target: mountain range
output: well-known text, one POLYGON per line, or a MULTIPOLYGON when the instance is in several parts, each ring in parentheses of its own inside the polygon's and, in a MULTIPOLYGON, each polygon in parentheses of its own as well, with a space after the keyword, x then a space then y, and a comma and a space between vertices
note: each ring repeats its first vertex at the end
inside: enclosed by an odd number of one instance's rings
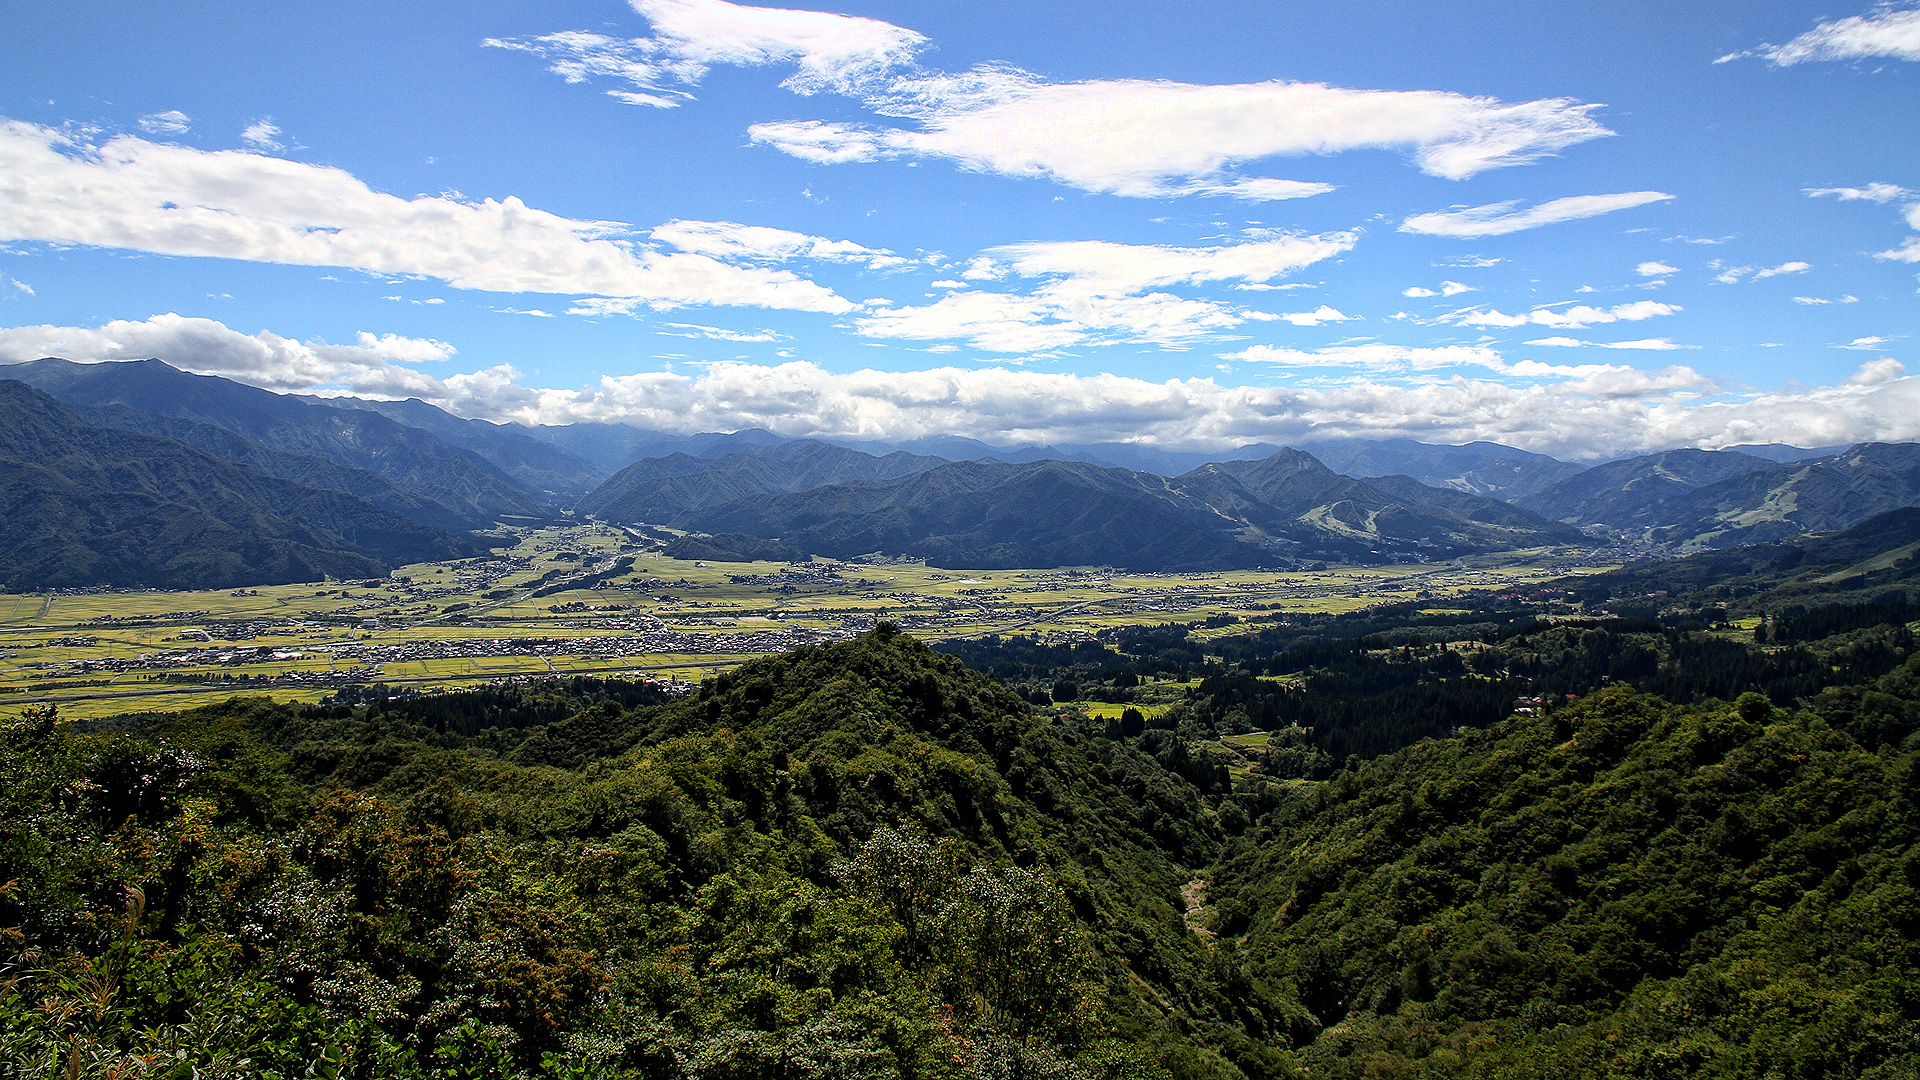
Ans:
MULTIPOLYGON (((3 374, 58 398, 75 424, 157 440, 286 484, 279 505, 321 506, 320 494, 342 497, 328 520, 390 514, 441 551, 472 545, 463 535, 502 524, 540 524, 582 516, 674 527, 697 534, 675 550, 724 555, 750 551, 915 555, 952 567, 1110 565, 1139 569, 1213 569, 1319 560, 1432 558, 1613 536, 1678 550, 1739 545, 1849 526, 1920 500, 1920 448, 1906 443, 1804 449, 1773 444, 1715 450, 1679 449, 1587 466, 1488 442, 1442 447, 1405 439, 1313 441, 1298 449, 1256 443, 1212 454, 1121 443, 1004 447, 950 434, 894 443, 788 438, 761 429, 682 435, 595 422, 533 427, 458 417, 425 402, 278 394, 223 378, 189 374, 158 360, 82 364, 49 358, 7 366, 3 374)), ((307 547, 379 560, 366 545, 315 534, 307 547)), ((287 558, 266 555, 227 575, 289 572, 287 558)), ((71 497, 101 497, 88 486, 106 474, 82 470, 66 478, 71 497)), ((99 454, 133 453, 131 441, 98 441, 99 454)), ((113 571, 112 580, 147 580, 148 570, 113 571)), ((95 565, 69 551, 61 566, 95 565)), ((114 555, 97 565, 145 566, 114 555)), ((16 575, 22 588, 43 579, 16 575)))
POLYGON ((215 456, 178 439, 95 426, 45 394, 17 381, 0 380, 0 587, 8 591, 97 585, 208 588, 383 575, 399 564, 477 554, 472 542, 410 520, 351 495, 304 486, 215 456))
POLYGON ((1920 503, 1920 444, 1866 443, 1829 455, 1782 463, 1736 451, 1678 450, 1600 465, 1537 494, 1516 500, 1518 505, 1577 525, 1602 527, 1683 550, 1768 542, 1801 533, 1844 529, 1882 513, 1920 503))
POLYGON ((955 462, 924 469, 899 479, 837 485, 785 494, 757 495, 681 515, 675 523, 699 530, 776 537, 816 553, 843 558, 877 551, 913 554, 942 567, 975 568, 1107 564, 1137 570, 1215 570, 1270 565, 1297 559, 1381 559, 1418 554, 1445 557, 1476 551, 1580 542, 1579 532, 1482 497, 1430 490, 1411 482, 1399 498, 1333 472, 1304 452, 1283 449, 1260 461, 1213 463, 1174 478, 1077 462, 955 462))

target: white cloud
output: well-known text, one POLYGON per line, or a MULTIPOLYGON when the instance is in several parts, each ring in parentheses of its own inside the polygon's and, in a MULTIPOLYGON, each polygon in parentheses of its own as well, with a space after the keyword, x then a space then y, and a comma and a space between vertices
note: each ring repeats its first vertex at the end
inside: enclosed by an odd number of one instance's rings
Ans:
POLYGON ((1857 372, 1848 378, 1850 384, 1861 386, 1872 386, 1890 382, 1903 376, 1905 372, 1905 365, 1896 359, 1884 358, 1863 363, 1857 372))
POLYGON ((1351 250, 1357 239, 1354 233, 1303 235, 1262 233, 1259 240, 1201 248, 1121 244, 1103 241, 1040 242, 1008 245, 988 250, 988 257, 1023 277, 1055 277, 1071 281, 1075 290, 1107 295, 1135 293, 1148 288, 1222 281, 1264 282, 1351 250))
POLYGON ((1835 299, 1831 299, 1805 296, 1795 296, 1791 299, 1798 304, 1807 305, 1850 304, 1858 302, 1858 297, 1848 294, 1835 299))
POLYGON ((1458 295, 1471 292, 1480 291, 1476 287, 1453 281, 1448 280, 1442 282, 1441 289, 1437 291, 1417 286, 1403 290, 1402 295, 1414 298, 1424 298, 1436 296, 1452 297, 1458 295))
POLYGON ((282 151, 284 147, 278 138, 282 133, 281 129, 272 123, 269 117, 261 117, 242 131, 241 140, 254 149, 266 152, 282 151))
POLYGON ((455 352, 453 346, 439 341, 360 331, 355 345, 334 345, 319 341, 298 342, 263 330, 255 335, 244 335, 215 320, 168 314, 141 321, 114 320, 96 328, 29 326, 0 329, 0 364, 57 356, 80 361, 129 360, 156 357, 184 370, 221 376, 278 391, 301 391, 337 385, 369 389, 408 384, 428 377, 393 364, 444 360, 455 352))
POLYGON ((1789 261, 1776 267, 1766 268, 1748 265, 1726 268, 1714 278, 1717 283, 1734 284, 1745 278, 1755 281, 1786 274, 1804 273, 1811 269, 1811 265, 1803 261, 1789 261))
POLYGON ((1558 98, 1514 104, 1444 92, 1353 90, 1311 83, 1204 85, 1134 79, 1055 83, 1013 68, 987 67, 957 75, 933 74, 895 80, 867 102, 877 113, 919 121, 917 130, 809 120, 758 124, 749 129, 753 139, 809 161, 833 163, 907 157, 950 159, 969 169, 1019 177, 1046 178, 1086 190, 1141 197, 1219 193, 1252 199, 1291 198, 1332 190, 1330 185, 1237 176, 1233 168, 1259 159, 1377 148, 1405 150, 1430 175, 1461 179, 1495 167, 1520 164, 1610 132, 1588 116, 1593 107, 1558 98))
POLYGON ((1331 322, 1350 321, 1358 317, 1346 315, 1328 305, 1322 305, 1313 311, 1282 314, 1279 318, 1295 326, 1312 327, 1331 322))
POLYGON ((1820 60, 1842 60, 1875 57, 1920 60, 1920 8, 1900 10, 1884 6, 1870 14, 1849 17, 1822 24, 1782 46, 1762 46, 1757 53, 1780 66, 1820 60))
POLYGON ((1559 328, 1578 329, 1591 325, 1627 321, 1638 321, 1673 314, 1684 309, 1679 306, 1648 300, 1619 304, 1609 309, 1580 304, 1558 310, 1553 307, 1542 307, 1525 314, 1507 314, 1491 309, 1464 309, 1441 317, 1443 321, 1464 325, 1514 327, 1531 324, 1559 328))
POLYGON ((1803 193, 1810 197, 1835 196, 1843 201, 1862 200, 1885 203, 1916 195, 1912 190, 1884 182, 1872 182, 1862 187, 1803 188, 1803 193))
POLYGON ((418 362, 444 360, 450 358, 457 350, 450 344, 432 339, 406 338, 391 332, 377 336, 369 332, 362 331, 357 334, 358 347, 375 357, 398 362, 418 362))
POLYGON ((163 112, 142 116, 137 122, 142 130, 155 135, 178 135, 190 131, 191 118, 186 114, 178 110, 168 110, 163 112))
POLYGON ((1849 344, 1832 346, 1836 348, 1866 351, 1877 350, 1894 339, 1883 336, 1864 336, 1853 339, 1849 344))
POLYGON ((1697 348, 1699 347, 1677 344, 1667 338, 1650 338, 1625 341, 1594 343, 1600 347, 1613 349, 1653 351, 1669 351, 1683 349, 1697 348))
POLYGON ((658 107, 677 105, 713 64, 793 64, 797 71, 783 84, 801 95, 828 91, 854 97, 878 115, 912 121, 912 128, 811 120, 764 123, 749 128, 752 139, 808 161, 831 163, 896 158, 945 158, 973 170, 1023 177, 1043 177, 1087 190, 1134 196, 1220 195, 1252 200, 1292 199, 1331 191, 1327 183, 1239 175, 1234 168, 1259 159, 1380 148, 1405 151, 1428 174, 1459 179, 1496 167, 1521 164, 1611 132, 1589 117, 1595 106, 1560 98, 1513 103, 1440 91, 1374 91, 1278 81, 1235 85, 1199 85, 1157 80, 1096 80, 1060 84, 1004 64, 986 64, 958 74, 925 69, 914 63, 929 41, 920 34, 888 23, 820 12, 736 5, 719 0, 632 0, 632 7, 654 25, 653 38, 622 39, 591 32, 566 32, 529 39, 490 39, 485 44, 537 54, 570 83, 614 77, 632 88, 608 91, 622 100, 658 107))
POLYGON ((1319 349, 1299 349, 1264 344, 1221 355, 1223 359, 1297 367, 1348 367, 1383 373, 1433 370, 1458 367, 1477 367, 1504 372, 1509 367, 1496 350, 1480 346, 1409 347, 1382 343, 1335 345, 1319 349))
POLYGON ((1643 277, 1660 277, 1680 272, 1680 268, 1672 266, 1656 261, 1647 261, 1639 264, 1636 268, 1636 273, 1643 277))
POLYGON ((1585 347, 1588 343, 1579 339, 1563 336, 1552 336, 1544 338, 1528 340, 1523 343, 1530 346, 1563 347, 1585 347))
POLYGON ((1909 236, 1896 248, 1876 253, 1874 257, 1881 260, 1888 260, 1909 263, 1920 263, 1920 237, 1909 236))
MULTIPOLYGON (((1882 182, 1873 182, 1861 187, 1808 188, 1803 191, 1810 197, 1833 195, 1843 200, 1865 200, 1883 204, 1903 199, 1912 199, 1902 209, 1903 217, 1910 228, 1920 231, 1920 199, 1915 199, 1916 192, 1899 186, 1882 182)), ((1920 264, 1920 236, 1909 236, 1894 248, 1874 254, 1875 259, 1920 264)))
POLYGON ((7 275, 0 274, 0 285, 4 285, 30 296, 35 295, 34 291, 30 285, 7 275))
POLYGON ((1319 365, 1344 355, 1349 366, 1430 370, 1485 361, 1503 380, 1427 375, 1406 386, 1364 375, 1329 387, 1221 386, 1206 377, 1152 381, 1108 375, 1084 376, 989 367, 832 373, 810 363, 717 363, 694 375, 659 371, 608 377, 574 389, 530 387, 507 365, 438 379, 391 363, 359 346, 306 345, 269 333, 243 335, 210 320, 160 316, 142 323, 112 323, 96 329, 43 326, 0 330, 0 361, 59 355, 86 360, 158 356, 180 366, 283 390, 337 384, 366 395, 421 398, 461 415, 530 423, 622 422, 649 429, 688 433, 761 427, 786 435, 904 440, 937 433, 1050 444, 1122 440, 1160 446, 1221 449, 1256 441, 1299 443, 1337 437, 1402 437, 1452 445, 1484 439, 1560 456, 1600 458, 1682 446, 1778 442, 1826 444, 1920 439, 1920 381, 1879 359, 1844 384, 1702 400, 1711 384, 1686 367, 1647 372, 1621 366, 1508 363, 1490 349, 1404 350, 1405 355, 1321 351, 1319 365))
POLYGON ((1551 224, 1586 218, 1674 198, 1671 194, 1650 191, 1603 195, 1575 196, 1553 200, 1526 210, 1517 210, 1515 201, 1422 214, 1407 218, 1399 228, 1404 232, 1463 238, 1501 235, 1551 224))
POLYGON ((534 53, 549 61, 551 70, 574 83, 608 75, 629 82, 636 89, 607 91, 613 96, 637 104, 668 108, 691 96, 679 87, 697 84, 712 65, 756 66, 793 62, 798 70, 784 85, 798 93, 854 93, 889 70, 909 63, 927 41, 922 35, 881 21, 822 12, 737 5, 718 0, 632 0, 631 6, 654 25, 654 38, 622 39, 586 32, 566 32, 530 39, 486 39, 485 45, 534 53))
POLYGON ((1202 248, 1121 244, 1103 241, 1044 242, 999 246, 974 259, 963 277, 982 281, 1013 277, 1042 280, 1030 294, 978 292, 950 293, 929 306, 879 309, 856 323, 856 331, 869 337, 926 340, 962 337, 978 348, 1002 352, 1033 352, 1079 345, 1130 341, 1174 347, 1230 329, 1257 315, 1213 301, 1190 299, 1152 290, 1225 281, 1261 283, 1352 249, 1356 239, 1350 232, 1309 236, 1263 233, 1256 241, 1202 248))
POLYGON ((648 236, 684 251, 725 260, 784 261, 792 259, 860 263, 871 269, 887 269, 907 265, 913 261, 883 249, 871 249, 850 241, 836 240, 771 227, 746 225, 730 222, 676 220, 651 229, 648 236))
POLYGON ((29 240, 284 264, 343 267, 440 279, 458 288, 506 292, 594 294, 616 308, 727 304, 838 313, 854 306, 830 290, 783 270, 736 266, 691 252, 664 253, 628 239, 630 228, 617 222, 573 220, 529 207, 514 197, 471 202, 452 196, 402 198, 378 192, 341 170, 238 151, 207 152, 123 136, 93 147, 53 129, 15 121, 0 121, 0 239, 29 240))
POLYGON ((661 324, 672 329, 659 332, 668 336, 674 336, 747 343, 784 340, 785 336, 770 330, 763 330, 756 332, 745 332, 698 324, 668 322, 661 324))

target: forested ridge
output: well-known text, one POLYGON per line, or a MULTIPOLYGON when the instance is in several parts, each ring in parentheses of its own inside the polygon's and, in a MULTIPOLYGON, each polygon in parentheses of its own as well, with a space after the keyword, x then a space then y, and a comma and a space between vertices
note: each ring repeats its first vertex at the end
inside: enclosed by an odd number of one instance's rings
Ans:
MULTIPOLYGON (((1524 613, 1485 611, 1472 637, 1414 621, 1299 625, 1204 643, 1173 627, 1082 647, 1045 671, 1134 696, 1183 648, 1204 671, 1172 704, 1123 724, 1022 697, 1017 672, 996 680, 893 630, 754 662, 674 700, 642 685, 582 679, 423 697, 364 691, 318 707, 253 700, 78 730, 43 708, 6 721, 0 740, 0 1066, 15 1075, 469 1077, 816 1077, 1769 1076, 1907 1076, 1920 1066, 1915 778, 1920 664, 1898 612, 1832 613, 1791 624, 1819 639, 1759 643, 1682 618, 1540 623, 1524 613), (1270 731, 1263 748, 1236 756, 1224 735, 1270 731)), ((1038 655, 1001 643, 1007 665, 1038 655)))

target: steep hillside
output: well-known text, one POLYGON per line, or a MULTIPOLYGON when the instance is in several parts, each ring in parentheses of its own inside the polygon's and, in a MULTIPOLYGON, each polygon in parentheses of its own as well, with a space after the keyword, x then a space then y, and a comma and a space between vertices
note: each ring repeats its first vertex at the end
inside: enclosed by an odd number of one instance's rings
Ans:
POLYGON ((1516 501, 1518 505, 1555 519, 1605 527, 1684 549, 1764 543, 1805 532, 1845 529, 1887 511, 1920 503, 1920 444, 1867 443, 1827 456, 1782 463, 1732 451, 1681 450, 1600 465, 1542 493, 1516 501))
POLYGON ((91 426, 47 395, 16 381, 0 380, 0 571, 7 591, 100 585, 208 588, 381 575, 398 564, 474 554, 466 540, 418 524, 347 495, 305 487, 209 455, 177 440, 91 426))
POLYGON ((422 400, 385 401, 349 398, 312 399, 328 407, 361 409, 378 413, 405 425, 432 433, 451 445, 475 452, 525 489, 558 497, 578 497, 606 480, 609 472, 550 442, 535 437, 523 426, 457 417, 422 400))
POLYGON ((1344 771, 1309 797, 1292 801, 1228 853, 1208 888, 1216 927, 1268 982, 1287 982, 1318 1025, 1296 1060, 1315 1077, 1880 1076, 1908 1067, 1917 1013, 1909 991, 1920 975, 1915 933, 1920 824, 1908 779, 1916 758, 1881 741, 1889 722, 1895 743, 1912 730, 1920 703, 1920 666, 1910 663, 1865 694, 1830 692, 1810 714, 1779 711, 1758 695, 1686 709, 1622 691, 1435 741, 1344 771))
POLYGON ((899 480, 820 488, 794 494, 744 499, 687 516, 690 526, 709 532, 740 532, 781 539, 807 551, 842 558, 878 551, 921 555, 934 565, 956 568, 1105 565, 1144 569, 1224 569, 1260 565, 1274 556, 1233 535, 1241 523, 1182 493, 1164 478, 1075 462, 1046 461, 1019 465, 972 462, 949 463, 899 480))
POLYGON ((1176 486, 1302 549, 1337 556, 1362 558, 1391 552, 1449 556, 1472 552, 1584 541, 1578 531, 1502 505, 1495 500, 1391 478, 1377 485, 1337 474, 1308 453, 1288 449, 1256 461, 1232 461, 1209 464, 1175 479, 1176 486))
POLYGON ((680 453, 634 462, 578 502, 576 510, 610 521, 681 523, 691 513, 757 495, 794 492, 857 481, 890 479, 910 475, 945 463, 944 459, 920 456, 898 451, 879 457, 825 442, 797 440, 767 445, 751 452, 735 451, 709 457, 680 453))
POLYGON ((170 418, 213 424, 274 450, 321 457, 340 465, 376 472, 403 490, 438 503, 467 518, 488 522, 501 517, 540 517, 548 512, 541 499, 522 489, 479 455, 448 444, 430 432, 406 426, 374 412, 325 406, 216 377, 187 374, 158 360, 81 364, 50 358, 5 367, 4 375, 35 386, 64 401, 85 406, 120 405, 170 418))
POLYGON ((1406 474, 1423 484, 1511 501, 1539 492, 1586 470, 1586 466, 1494 443, 1478 442, 1455 446, 1427 444, 1408 439, 1345 439, 1308 443, 1302 448, 1338 473, 1363 479, 1406 474))
POLYGON ((1662 500, 1647 515, 1659 523, 1649 536, 1659 541, 1690 547, 1726 547, 1770 541, 1802 532, 1844 529, 1891 510, 1920 504, 1920 445, 1868 443, 1852 447, 1836 455, 1758 470, 1662 500))
POLYGON ((459 514, 431 500, 399 489, 377 473, 336 464, 322 457, 272 450, 218 426, 189 420, 167 418, 118 405, 73 407, 76 413, 93 425, 175 439, 237 465, 249 466, 270 475, 308 487, 351 495, 429 527, 453 531, 472 529, 488 523, 459 514))
POLYGON ((1549 519, 1580 525, 1602 525, 1626 531, 1666 523, 1656 520, 1655 508, 1661 500, 1752 472, 1774 468, 1777 463, 1762 457, 1737 452, 1682 449, 1606 463, 1590 468, 1544 490, 1512 500, 1518 505, 1549 519))
MULTIPOLYGON (((32 1074, 37 1057, 158 1050, 210 1073, 245 1056, 232 1073, 373 1077, 561 1075, 611 1080, 658 1076, 1034 1076, 1165 1079, 1159 1058, 1199 1063, 1194 1079, 1235 1075, 1182 1029, 1197 1024, 1232 1032, 1249 1003, 1216 976, 1231 969, 1183 924, 1179 889, 1220 840, 1198 791, 1146 755, 1035 714, 1001 687, 901 635, 880 632, 863 640, 755 662, 670 705, 579 688, 501 688, 415 703, 378 697, 370 707, 285 708, 254 699, 161 721, 132 736, 71 737, 41 715, 1 728, 0 808, 0 920, 43 954, 83 970, 98 955, 118 993, 93 1013, 62 1012, 66 982, 31 979, 0 1026, 0 1063, 32 1074), (143 890, 124 946, 83 926, 104 896, 122 906, 128 881, 143 890), (153 778, 151 793, 112 780, 126 769, 153 778), (150 842, 167 853, 161 870, 132 845, 150 842)), ((1236 1049, 1259 1076, 1275 1052, 1240 1037, 1236 1049)))
MULTIPOLYGON (((948 568, 985 568, 1108 565, 1144 570, 1197 570, 1272 565, 1303 559, 1415 559, 1583 540, 1577 531, 1477 497, 1412 486, 1421 504, 1412 506, 1366 484, 1334 473, 1307 454, 1285 449, 1265 459, 1208 464, 1176 478, 1057 460, 1018 464, 979 461, 950 463, 900 479, 833 486, 770 497, 754 494, 673 518, 673 523, 711 532, 734 532, 774 538, 815 553, 844 558, 877 551, 917 555, 948 568)), ((649 472, 649 491, 703 496, 727 490, 687 459, 664 459, 636 464, 631 475, 649 472)))

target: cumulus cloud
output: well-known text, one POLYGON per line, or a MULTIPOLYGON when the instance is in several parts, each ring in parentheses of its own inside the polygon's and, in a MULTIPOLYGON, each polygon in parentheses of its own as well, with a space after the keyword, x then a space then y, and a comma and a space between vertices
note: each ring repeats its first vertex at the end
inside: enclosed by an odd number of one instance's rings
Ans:
POLYGON ((0 330, 0 362, 54 355, 86 361, 156 356, 178 366, 283 390, 338 385, 369 396, 421 398, 461 415, 527 423, 612 422, 683 433, 763 427, 784 435, 902 440, 933 434, 962 434, 1045 444, 1123 440, 1170 447, 1222 449, 1254 441, 1299 442, 1338 437, 1403 437, 1454 445, 1483 439, 1566 457, 1597 458, 1675 447, 1775 442, 1830 444, 1920 439, 1920 382, 1886 359, 1870 361, 1843 385, 1702 399, 1713 386, 1691 369, 1676 367, 1651 372, 1617 365, 1510 363, 1484 347, 1349 346, 1301 355, 1323 366, 1337 357, 1368 371, 1334 387, 1222 386, 1207 377, 1153 381, 1108 375, 1082 376, 991 367, 834 373, 801 360, 773 366, 736 362, 712 364, 695 375, 658 371, 606 377, 574 389, 526 386, 510 365, 437 378, 391 362, 365 346, 301 343, 265 331, 247 336, 210 320, 169 315, 89 329, 47 326, 0 330), (1437 373, 1403 385, 1377 377, 1408 369, 1428 371, 1476 364, 1501 374, 1500 380, 1437 373))
POLYGON ((1763 46, 1754 52, 1780 66, 1823 60, 1843 60, 1879 57, 1920 61, 1920 8, 1899 9, 1883 7, 1871 13, 1824 23, 1781 46, 1763 46))
POLYGON ((169 110, 143 116, 137 122, 139 127, 150 134, 161 135, 179 135, 190 131, 191 118, 186 114, 178 110, 169 110))
POLYGON ((628 310, 706 304, 740 305, 839 313, 855 306, 829 289, 784 270, 736 266, 694 251, 665 253, 630 239, 631 229, 622 223, 569 219, 527 206, 515 197, 474 202, 451 196, 401 198, 373 190, 345 171, 240 151, 208 152, 124 136, 93 146, 48 127, 0 120, 0 239, 40 241, 284 264, 342 267, 439 279, 458 288, 505 292, 594 294, 628 310))
POLYGON ((1557 305, 1538 308, 1523 314, 1507 314, 1494 309, 1471 308, 1453 312, 1441 317, 1442 321, 1465 325, 1504 327, 1514 327, 1532 324, 1558 328, 1577 329, 1591 325, 1627 321, 1638 321, 1673 314, 1684 309, 1679 306, 1650 300, 1641 300, 1605 308, 1582 304, 1556 310, 1557 305))
POLYGON ((335 345, 320 341, 299 342, 265 330, 247 336, 217 321, 168 313, 142 321, 116 320, 94 329, 43 325, 0 329, 0 363, 22 362, 52 355, 85 362, 157 358, 194 373, 218 375, 276 391, 301 391, 340 385, 376 392, 381 388, 418 382, 427 378, 395 364, 446 360, 456 349, 445 342, 361 331, 352 345, 335 345))
POLYGON ((1893 381, 1903 376, 1905 372, 1905 364, 1895 359, 1885 357, 1863 363, 1857 372, 1849 377, 1849 384, 1861 386, 1874 386, 1893 381))
POLYGON ((1836 348, 1865 351, 1875 351, 1894 340, 1884 336, 1875 335, 1858 337, 1847 344, 1832 346, 1836 348))
POLYGON ((1266 158, 1380 148, 1404 151, 1428 174, 1459 179, 1490 169, 1533 161, 1570 145, 1612 134, 1589 115, 1597 106, 1560 98, 1512 103, 1440 91, 1375 91, 1279 81, 1233 85, 1200 85, 1158 80, 1096 80, 1062 83, 1000 63, 956 73, 927 69, 915 61, 929 41, 914 31, 874 20, 818 12, 740 5, 718 0, 633 0, 632 7, 653 24, 654 37, 625 39, 585 31, 522 39, 489 39, 486 45, 534 53, 570 83, 612 77, 625 85, 607 92, 635 104, 672 108, 715 64, 795 66, 784 85, 800 94, 831 92, 856 98, 877 116, 906 121, 913 126, 809 120, 762 123, 749 128, 753 140, 811 162, 837 163, 895 158, 944 159, 976 171, 1049 179, 1086 190, 1133 196, 1210 195, 1255 200, 1295 199, 1334 190, 1328 183, 1242 175, 1237 167, 1266 158))
POLYGON ((1411 298, 1427 298, 1439 295, 1439 293, 1434 290, 1418 286, 1413 286, 1403 290, 1402 295, 1411 298))
POLYGON ((1036 352, 1078 345, 1129 341, 1176 347, 1232 328, 1257 315, 1212 300, 1196 300, 1154 290, 1229 281, 1260 284, 1351 249, 1357 239, 1350 233, 1305 236, 1262 232, 1252 241, 1201 248, 1121 244, 1103 241, 1040 242, 995 247, 972 261, 963 277, 982 282, 1010 278, 1042 279, 1033 292, 1020 294, 971 290, 948 294, 929 306, 879 309, 855 322, 857 332, 870 337, 926 340, 959 338, 992 352, 1036 352))
POLYGON ((1858 302, 1858 297, 1850 294, 1846 294, 1833 299, 1805 296, 1795 296, 1791 298, 1796 303, 1804 305, 1850 304, 1858 302))
POLYGON ((1661 277, 1680 272, 1680 268, 1672 266, 1656 261, 1647 261, 1639 264, 1636 268, 1636 273, 1643 277, 1661 277))
POLYGON ((1669 194, 1651 191, 1601 195, 1575 196, 1553 200, 1525 210, 1517 209, 1517 200, 1474 207, 1462 207, 1408 217, 1399 227, 1402 232, 1463 238, 1502 235, 1547 225, 1586 218, 1675 198, 1669 194))

